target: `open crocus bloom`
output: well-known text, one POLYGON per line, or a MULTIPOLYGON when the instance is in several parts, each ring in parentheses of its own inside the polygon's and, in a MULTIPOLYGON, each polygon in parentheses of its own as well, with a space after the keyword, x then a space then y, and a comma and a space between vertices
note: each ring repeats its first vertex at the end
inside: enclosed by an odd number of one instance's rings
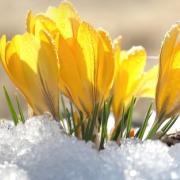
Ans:
POLYGON ((60 77, 59 86, 61 90, 67 97, 71 99, 78 109, 88 115, 92 112, 96 104, 102 105, 104 101, 108 98, 109 94, 111 88, 114 75, 114 62, 111 41, 108 35, 103 31, 94 29, 92 26, 85 22, 82 22, 73 7, 68 3, 63 3, 57 8, 52 7, 43 15, 33 16, 30 12, 27 19, 27 25, 29 33, 34 33, 35 29, 46 29, 51 35, 55 40, 58 51, 58 55, 61 67, 59 77, 60 77))
POLYGON ((180 30, 180 25, 176 24, 171 27, 170 31, 166 34, 164 42, 163 42, 160 54, 160 61, 159 76, 156 93, 156 107, 157 115, 159 120, 165 119, 177 114, 180 110, 180 57, 180 44, 179 40, 180 30))
POLYGON ((114 83, 113 88, 113 112, 116 120, 116 124, 118 123, 122 113, 124 107, 125 112, 128 106, 129 106, 131 101, 133 97, 154 97, 155 95, 156 83, 157 81, 158 67, 156 66, 147 72, 144 73, 144 69, 146 62, 146 53, 143 47, 134 47, 132 48, 128 51, 121 51, 121 49, 119 41, 115 41, 114 46, 114 55, 116 63, 116 71, 114 83))
POLYGON ((16 35, 11 41, 7 42, 5 36, 2 37, 0 41, 0 50, 1 58, 3 66, 11 80, 15 84, 25 97, 27 101, 31 107, 35 115, 43 113, 47 111, 53 115, 55 119, 58 119, 59 113, 58 115, 59 107, 58 103, 59 96, 58 83, 59 65, 58 59, 52 39, 44 32, 42 31, 35 36, 31 34, 27 33, 20 35, 16 35))

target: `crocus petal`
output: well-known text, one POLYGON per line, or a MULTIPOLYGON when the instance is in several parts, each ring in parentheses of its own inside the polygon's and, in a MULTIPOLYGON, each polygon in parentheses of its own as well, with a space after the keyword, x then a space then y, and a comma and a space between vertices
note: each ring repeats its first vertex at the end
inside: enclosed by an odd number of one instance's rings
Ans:
MULTIPOLYGON (((10 78, 13 82, 20 90, 23 93, 34 112, 34 114, 40 114, 46 111, 50 111, 55 118, 59 117, 58 116, 58 96, 59 98, 58 91, 58 70, 59 68, 58 61, 54 46, 51 40, 45 32, 41 32, 38 38, 28 33, 23 34, 25 35, 16 35, 11 41, 7 43, 6 47, 1 54, 5 53, 3 58, 2 56, 2 64, 10 78)), ((1 46, 5 41, 1 39, 1 46)))
MULTIPOLYGON (((136 97, 137 89, 139 84, 140 78, 141 78, 143 73, 146 60, 146 53, 143 47, 135 47, 133 48, 127 52, 123 52, 121 56, 122 60, 121 59, 122 63, 119 63, 119 67, 116 67, 119 69, 116 75, 113 87, 113 111, 116 119, 119 119, 120 116, 124 107, 126 109, 130 102, 133 97, 136 97)), ((117 61, 119 61, 118 58, 117 61)))
POLYGON ((46 15, 56 23, 57 27, 61 33, 62 36, 66 39, 73 37, 77 32, 77 29, 79 25, 80 20, 79 16, 75 10, 71 3, 67 2, 64 2, 60 4, 59 7, 51 7, 47 10, 46 15))
POLYGON ((164 42, 163 41, 160 57, 159 77, 156 92, 156 107, 157 115, 159 119, 165 119, 169 117, 178 113, 179 113, 180 109, 180 94, 179 96, 180 88, 180 83, 179 79, 180 75, 180 44, 179 40, 180 30, 180 24, 175 24, 177 25, 172 26, 169 32, 166 34, 164 42))
POLYGON ((59 32, 56 25, 54 21, 53 21, 49 18, 47 16, 40 14, 42 15, 33 15, 31 11, 30 10, 27 16, 26 22, 27 32, 34 34, 35 34, 35 29, 37 29, 37 25, 39 30, 45 30, 49 32, 50 32, 50 33, 54 38, 55 36, 58 32, 59 32))
MULTIPOLYGON (((88 89, 91 98, 93 103, 93 106, 98 103, 101 107, 101 103, 109 96, 109 92, 112 85, 112 82, 114 77, 114 73, 115 65, 113 57, 111 41, 106 33, 102 31, 97 31, 87 23, 82 23, 79 28, 77 38, 78 43, 82 49, 82 53, 84 57, 84 61, 86 66, 86 72, 85 79, 83 79, 87 82, 86 86, 88 89)), ((90 112, 92 112, 92 109, 90 109, 90 112)), ((85 100, 83 103, 86 104, 85 100)))
POLYGON ((6 37, 7 36, 3 35, 0 40, 0 60, 1 60, 5 59, 5 55, 6 41, 6 37))
POLYGON ((62 92, 72 100, 78 108, 80 110, 87 113, 89 111, 86 109, 91 109, 92 107, 92 103, 90 95, 89 97, 88 87, 86 87, 87 82, 84 75, 85 75, 86 67, 84 61, 83 56, 80 56, 81 50, 78 46, 77 42, 73 48, 71 48, 71 47, 63 37, 59 37, 59 48, 58 46, 59 52, 58 50, 60 61, 61 67, 59 77, 60 77, 60 81, 59 86, 62 92), (81 103, 81 99, 85 99, 83 100, 86 101, 86 107, 81 103))
POLYGON ((114 40, 113 43, 113 51, 115 62, 115 77, 116 75, 119 71, 119 67, 122 62, 122 59, 124 59, 120 57, 122 57, 121 47, 122 37, 120 36, 114 40))
POLYGON ((139 88, 137 90, 137 97, 144 97, 155 98, 156 87, 157 83, 159 67, 157 64, 156 66, 155 66, 148 71, 144 73, 139 83, 139 88))
POLYGON ((98 53, 98 41, 99 41, 97 32, 88 24, 86 23, 82 23, 79 28, 78 31, 77 39, 78 43, 82 49, 82 54, 83 54, 86 67, 87 73, 86 71, 86 76, 85 76, 90 83, 92 83, 92 94, 94 94, 94 90, 93 86, 95 85, 95 79, 97 71, 98 53))
POLYGON ((96 88, 97 86, 97 91, 100 92, 100 98, 102 98, 97 101, 102 102, 108 98, 110 90, 111 90, 115 72, 115 62, 113 56, 113 52, 111 39, 110 39, 108 34, 105 32, 101 30, 99 33, 101 38, 100 39, 98 54, 99 59, 98 63, 97 76, 96 84, 97 82, 96 88), (100 50, 101 49, 103 50, 100 50))

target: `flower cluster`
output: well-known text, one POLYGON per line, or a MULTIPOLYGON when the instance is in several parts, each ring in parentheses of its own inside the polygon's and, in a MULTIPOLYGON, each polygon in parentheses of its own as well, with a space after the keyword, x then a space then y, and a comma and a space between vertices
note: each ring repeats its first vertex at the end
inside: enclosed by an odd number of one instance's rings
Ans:
MULTIPOLYGON (((38 115, 48 111, 51 113, 55 120, 62 122, 66 119, 70 128, 69 132, 76 135, 79 139, 91 140, 99 144, 103 144, 104 140, 109 138, 117 140, 123 128, 122 121, 128 126, 129 118, 136 99, 143 97, 155 98, 157 116, 154 125, 154 129, 150 132, 148 137, 152 137, 154 130, 158 127, 168 118, 176 117, 180 110, 180 79, 180 46, 178 37, 180 32, 180 24, 174 25, 167 34, 162 44, 160 55, 160 63, 148 71, 144 71, 147 59, 146 51, 142 46, 133 47, 129 50, 123 50, 121 46, 122 38, 120 37, 112 41, 108 33, 104 30, 95 28, 87 22, 81 19, 73 7, 69 2, 63 2, 57 7, 51 7, 44 13, 35 15, 30 11, 28 14, 26 24, 27 30, 24 34, 13 37, 11 41, 6 41, 6 35, 2 36, 0 40, 0 54, 1 62, 8 76, 24 96, 31 108, 34 115, 38 115), (115 124, 110 134, 107 134, 107 128, 108 118, 111 111, 114 114, 115 124), (71 102, 69 109, 63 99, 59 109, 59 103, 60 95, 67 98, 71 102), (60 111, 63 106, 64 112, 60 111)), ((132 133, 132 129, 127 128, 126 136, 129 137, 132 133)))

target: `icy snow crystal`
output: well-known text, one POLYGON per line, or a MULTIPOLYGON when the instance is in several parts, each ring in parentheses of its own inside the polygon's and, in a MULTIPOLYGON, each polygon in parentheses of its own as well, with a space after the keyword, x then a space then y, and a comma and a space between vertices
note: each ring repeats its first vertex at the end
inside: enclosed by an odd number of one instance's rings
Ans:
POLYGON ((54 121, 48 116, 44 115, 45 116, 34 117, 26 121, 26 124, 20 124, 15 128, 12 123, 6 120, 0 123, 0 180, 69 180, 73 179, 82 180, 90 180, 94 179, 101 180, 120 180, 118 179, 134 180, 147 179, 151 180, 155 179, 159 180, 180 179, 180 144, 170 148, 158 141, 150 141, 140 142, 136 140, 123 140, 121 147, 110 141, 106 146, 105 150, 99 152, 92 148, 92 143, 87 143, 77 140, 76 138, 67 136, 60 128, 58 123, 54 121))

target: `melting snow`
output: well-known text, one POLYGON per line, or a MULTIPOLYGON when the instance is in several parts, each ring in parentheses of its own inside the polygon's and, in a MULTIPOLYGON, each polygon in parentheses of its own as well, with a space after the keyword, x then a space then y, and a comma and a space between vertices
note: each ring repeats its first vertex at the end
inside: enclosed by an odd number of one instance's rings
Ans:
POLYGON ((112 142, 108 143, 105 150, 99 152, 92 148, 92 143, 88 143, 88 144, 73 137, 69 137, 60 130, 58 123, 52 120, 48 115, 43 115, 45 116, 34 117, 26 121, 26 124, 20 124, 16 127, 9 121, 5 120, 0 122, 0 180, 69 180, 73 179, 82 180, 90 180, 94 179, 99 180, 141 180, 145 179, 154 180, 159 180, 180 179, 180 143, 170 148, 158 141, 150 141, 140 142, 136 140, 127 140, 123 141, 121 147, 112 142))

